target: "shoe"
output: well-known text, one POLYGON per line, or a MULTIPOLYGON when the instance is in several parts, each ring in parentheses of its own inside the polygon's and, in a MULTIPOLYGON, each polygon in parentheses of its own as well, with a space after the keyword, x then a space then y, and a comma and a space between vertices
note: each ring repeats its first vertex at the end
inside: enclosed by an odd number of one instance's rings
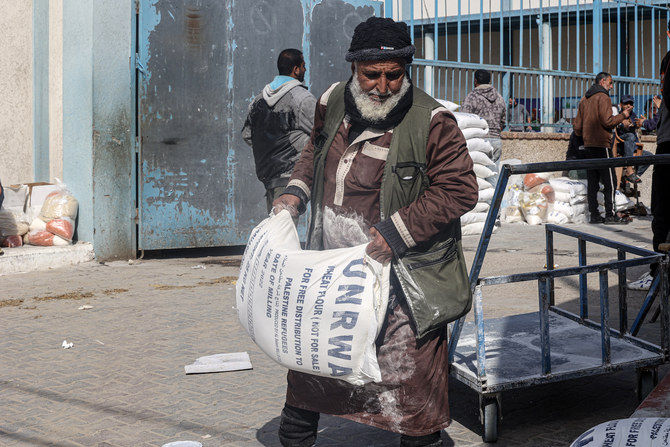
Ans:
POLYGON ((609 216, 605 217, 603 223, 606 225, 624 225, 629 223, 629 221, 618 216, 614 215, 615 216, 609 216))
POLYGON ((631 290, 644 291, 649 291, 651 285, 654 279, 649 272, 648 272, 643 275, 637 280, 627 284, 627 289, 631 290))
POLYGON ((639 183, 642 181, 640 177, 635 173, 632 173, 632 174, 624 176, 624 179, 629 182, 632 183, 639 183))
POLYGON ((604 222, 604 218, 600 215, 592 215, 589 222, 591 224, 600 224, 604 222))

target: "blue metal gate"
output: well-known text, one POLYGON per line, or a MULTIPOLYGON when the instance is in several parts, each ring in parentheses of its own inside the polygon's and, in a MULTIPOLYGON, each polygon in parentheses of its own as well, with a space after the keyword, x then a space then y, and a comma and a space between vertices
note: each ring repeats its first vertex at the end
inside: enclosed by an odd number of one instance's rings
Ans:
POLYGON ((283 48, 302 48, 308 69, 305 81, 316 97, 332 83, 350 77, 350 69, 344 58, 354 27, 369 16, 382 14, 382 2, 367 0, 170 0, 141 0, 139 9, 138 50, 138 126, 139 132, 138 171, 138 248, 144 250, 237 245, 244 244, 250 231, 266 215, 263 185, 256 179, 252 152, 240 136, 249 103, 276 74, 276 57, 283 48))

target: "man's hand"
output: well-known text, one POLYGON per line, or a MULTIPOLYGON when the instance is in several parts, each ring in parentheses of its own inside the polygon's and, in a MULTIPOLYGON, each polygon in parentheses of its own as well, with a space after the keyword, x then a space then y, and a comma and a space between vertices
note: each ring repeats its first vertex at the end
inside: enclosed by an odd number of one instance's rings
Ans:
POLYGON ((290 215, 294 218, 299 216, 298 208, 300 204, 300 200, 297 196, 290 194, 283 194, 273 202, 273 208, 274 214, 278 214, 281 210, 285 209, 289 211, 290 215))
MULTIPOLYGON (((652 100, 653 102, 653 103, 657 109, 661 107, 661 105, 662 99, 657 95, 655 95, 652 100)), ((648 118, 652 118, 651 116, 648 118)))
POLYGON ((630 116, 630 115, 633 109, 633 106, 629 104, 625 104, 623 108, 622 113, 626 119, 627 118, 630 116))
POLYGON ((372 239, 366 247, 366 253, 373 259, 383 264, 386 264, 391 261, 393 254, 391 248, 381 234, 374 227, 370 229, 370 235, 372 239))
POLYGON ((642 127, 643 125, 645 120, 642 118, 636 118, 635 121, 637 127, 642 127))

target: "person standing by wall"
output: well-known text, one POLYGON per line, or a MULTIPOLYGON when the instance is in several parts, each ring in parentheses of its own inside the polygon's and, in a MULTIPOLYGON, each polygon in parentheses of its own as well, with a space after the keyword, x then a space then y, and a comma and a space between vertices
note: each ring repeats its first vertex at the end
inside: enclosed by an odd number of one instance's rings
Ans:
POLYGON ((492 161, 497 162, 500 160, 502 151, 501 132, 505 125, 506 117, 506 105, 502 97, 491 83, 491 75, 489 71, 483 69, 479 69, 474 72, 474 90, 467 95, 460 109, 461 112, 476 114, 487 121, 489 128, 489 136, 487 139, 493 148, 492 161))
POLYGON ((316 100, 303 83, 306 70, 302 52, 295 49, 286 49, 280 52, 277 63, 279 73, 270 84, 266 85, 261 94, 257 95, 250 105, 242 132, 245 142, 252 147, 258 179, 263 183, 266 189, 266 203, 268 212, 271 211, 273 201, 283 192, 295 164, 309 138, 313 125, 313 119, 316 100))
MULTIPOLYGON (((602 71, 596 76, 594 84, 589 88, 579 103, 577 115, 573 124, 574 133, 583 138, 586 155, 586 159, 601 159, 612 158, 612 130, 631 115, 632 106, 626 105, 620 114, 614 116, 609 92, 613 89, 614 85, 611 75, 602 71)), ((614 213, 614 194, 616 190, 616 175, 613 168, 587 169, 587 178, 588 184, 587 195, 590 218, 590 223, 621 224, 629 223, 614 213), (603 182, 603 188, 605 211, 604 219, 598 209, 597 194, 599 190, 599 182, 603 182)))

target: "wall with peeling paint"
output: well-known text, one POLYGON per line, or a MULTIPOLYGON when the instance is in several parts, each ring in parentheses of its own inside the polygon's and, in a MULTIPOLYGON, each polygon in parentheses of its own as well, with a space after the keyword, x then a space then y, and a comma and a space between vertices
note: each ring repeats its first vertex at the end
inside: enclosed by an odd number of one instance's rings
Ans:
POLYGON ((32 1, 0 0, 0 8, 3 12, 0 16, 0 83, 0 95, 2 102, 0 109, 0 181, 6 185, 29 181, 33 180, 33 133, 32 129, 33 113, 32 28, 32 1))

